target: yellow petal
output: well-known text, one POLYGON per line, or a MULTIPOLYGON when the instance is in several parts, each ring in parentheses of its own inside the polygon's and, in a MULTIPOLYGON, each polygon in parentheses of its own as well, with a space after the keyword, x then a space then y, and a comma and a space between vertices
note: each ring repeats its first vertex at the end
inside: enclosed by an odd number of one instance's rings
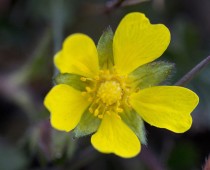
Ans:
POLYGON ((140 66, 147 63, 152 61, 161 56, 168 46, 170 39, 170 33, 168 29, 164 25, 160 24, 156 24, 152 25, 149 21, 144 14, 135 12, 136 13, 131 13, 125 16, 120 23, 118 27, 114 36, 113 45, 114 61, 117 69, 119 73, 123 74, 127 74, 131 72, 140 66))
POLYGON ((198 96, 192 91, 186 88, 175 86, 159 86, 155 87, 148 88, 141 90, 137 93, 132 94, 130 97, 130 103, 132 106, 140 115, 145 121, 154 126, 161 128, 165 128, 172 131, 177 133, 181 133, 187 131, 191 126, 192 122, 192 118, 190 114, 194 109, 197 105, 199 100, 198 96))
POLYGON ((74 34, 66 38, 64 42, 62 50, 56 54, 54 61, 56 66, 60 71, 62 73, 72 73, 81 75, 87 77, 93 77, 98 74, 99 68, 98 56, 96 47, 92 39, 86 35, 77 33, 79 34, 74 34))
POLYGON ((78 123, 83 113, 89 104, 87 100, 82 96, 80 91, 78 91, 71 87, 67 85, 62 84, 54 87, 53 88, 47 95, 44 101, 44 103, 47 108, 51 113, 51 123, 53 127, 59 130, 68 131, 72 130, 78 123))
POLYGON ((91 141, 92 145, 99 151, 103 153, 113 153, 119 156, 126 158, 128 158, 136 156, 140 151, 140 143, 137 137, 128 127, 121 119, 120 117, 113 113, 109 114, 111 115, 105 114, 101 124, 97 132, 93 135, 92 134, 91 141))

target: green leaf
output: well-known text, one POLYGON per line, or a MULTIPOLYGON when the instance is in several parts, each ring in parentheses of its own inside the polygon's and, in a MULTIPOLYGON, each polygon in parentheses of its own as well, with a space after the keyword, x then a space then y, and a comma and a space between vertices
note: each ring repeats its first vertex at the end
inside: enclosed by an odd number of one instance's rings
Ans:
POLYGON ((114 62, 113 57, 113 46, 112 48, 113 40, 113 32, 111 28, 112 27, 108 27, 103 33, 99 40, 97 47, 99 59, 99 63, 101 68, 103 69, 107 69, 111 67, 111 65, 112 67, 114 62))
POLYGON ((175 68, 174 64, 162 61, 157 61, 159 62, 154 62, 141 66, 132 72, 129 76, 131 79, 131 81, 135 87, 140 87, 138 88, 143 89, 149 87, 154 86, 165 83, 166 82, 169 77, 170 79, 171 74, 174 72, 175 68))
POLYGON ((66 84, 73 87, 74 88, 80 91, 85 91, 86 84, 84 83, 86 82, 81 81, 81 78, 82 76, 74 74, 67 73, 61 74, 61 73, 57 75, 54 80, 56 84, 66 84))
POLYGON ((142 119, 139 115, 139 114, 134 111, 135 110, 130 110, 126 109, 125 112, 124 112, 120 115, 123 120, 131 129, 136 135, 138 137, 141 142, 141 143, 146 145, 147 144, 146 133, 144 123, 142 119))
POLYGON ((79 123, 75 129, 74 128, 75 137, 80 137, 88 135, 93 133, 97 130, 99 126, 101 121, 100 119, 96 117, 91 113, 87 110, 83 115, 79 123))

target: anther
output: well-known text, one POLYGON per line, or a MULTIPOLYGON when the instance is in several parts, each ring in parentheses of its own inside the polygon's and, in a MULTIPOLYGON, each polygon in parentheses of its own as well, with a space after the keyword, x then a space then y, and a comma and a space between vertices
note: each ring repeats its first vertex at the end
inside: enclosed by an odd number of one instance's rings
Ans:
POLYGON ((121 120, 121 117, 117 114, 116 113, 116 117, 121 120))
POLYGON ((117 108, 116 111, 120 113, 124 112, 123 111, 123 109, 121 108, 117 108))
POLYGON ((91 92, 92 91, 90 87, 87 86, 87 87, 84 88, 88 91, 86 92, 91 92))
POLYGON ((90 106, 89 111, 91 113, 93 113, 93 110, 90 106))
POLYGON ((97 108, 94 112, 94 116, 97 116, 99 114, 99 110, 97 108))
POLYGON ((82 81, 86 81, 88 79, 84 77, 81 77, 80 80, 82 81))
POLYGON ((102 119, 103 118, 103 114, 99 114, 101 115, 98 115, 98 118, 102 119))
POLYGON ((80 79, 81 81, 85 81, 90 80, 88 81, 93 81, 93 79, 92 78, 82 77, 80 79))

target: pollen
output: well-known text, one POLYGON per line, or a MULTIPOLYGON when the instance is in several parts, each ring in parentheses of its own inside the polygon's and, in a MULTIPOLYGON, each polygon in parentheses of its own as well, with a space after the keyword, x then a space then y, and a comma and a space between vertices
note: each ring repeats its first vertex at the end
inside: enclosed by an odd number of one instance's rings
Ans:
POLYGON ((99 88, 97 93, 97 97, 100 98, 103 103, 107 106, 109 106, 115 103, 121 99, 122 97, 122 89, 120 85, 121 84, 116 81, 105 81, 105 82, 101 84, 99 88))
POLYGON ((91 103, 89 107, 89 112, 100 119, 103 119, 104 114, 116 114, 120 117, 119 113, 120 114, 124 111, 123 109, 125 105, 128 106, 127 101, 129 93, 129 87, 127 87, 126 82, 126 77, 118 75, 115 70, 100 70, 100 74, 96 77, 93 79, 81 78, 81 81, 89 81, 87 82, 88 86, 87 85, 85 89, 87 91, 82 92, 82 95, 87 96, 87 100, 91 103))

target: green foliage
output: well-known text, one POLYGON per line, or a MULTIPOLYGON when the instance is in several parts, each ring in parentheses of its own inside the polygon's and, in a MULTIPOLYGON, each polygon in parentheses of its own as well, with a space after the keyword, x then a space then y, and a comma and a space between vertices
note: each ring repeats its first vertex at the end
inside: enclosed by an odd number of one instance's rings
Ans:
POLYGON ((146 132, 143 120, 142 119, 134 110, 128 110, 128 109, 120 115, 124 122, 130 127, 140 140, 142 144, 147 144, 146 133, 146 132))
MULTIPOLYGON (((210 83, 210 70, 209 66, 199 74, 188 86, 200 95, 200 103, 197 109, 193 114, 193 126, 188 134, 183 135, 179 134, 179 138, 173 138, 176 134, 166 133, 159 133, 152 128, 148 128, 149 145, 146 149, 150 154, 145 153, 143 148, 140 156, 130 160, 120 159, 110 155, 99 156, 98 152, 92 151, 77 147, 76 153, 74 152, 75 144, 70 133, 60 132, 54 130, 49 132, 53 135, 49 138, 44 135, 40 136, 40 132, 47 129, 44 127, 39 127, 39 123, 45 118, 49 118, 48 112, 44 111, 43 104, 43 99, 47 92, 51 86, 50 78, 53 73, 53 65, 52 60, 53 54, 59 50, 65 37, 70 34, 76 32, 84 33, 97 40, 103 28, 110 24, 115 29, 118 22, 126 13, 137 11, 143 12, 151 19, 151 23, 164 23, 168 26, 172 36, 169 47, 165 53, 165 60, 175 62, 177 67, 176 74, 171 81, 175 82, 179 79, 205 57, 209 55, 210 43, 209 39, 210 35, 209 27, 210 21, 208 16, 210 0, 198 1, 194 0, 190 1, 190 5, 185 1, 153 1, 132 6, 128 6, 139 2, 142 0, 125 0, 122 5, 111 9, 108 16, 103 13, 104 8, 109 7, 110 3, 104 3, 104 0, 95 1, 67 0, 44 1, 40 0, 20 1, 4 0, 0 6, 0 44, 1 101, 9 100, 20 108, 13 111, 11 105, 1 102, 1 110, 2 116, 1 120, 0 145, 0 170, 51 169, 102 169, 120 169, 124 170, 129 169, 163 169, 158 166, 158 160, 161 159, 166 167, 165 169, 176 170, 190 170, 201 169, 210 150, 209 144, 210 140, 209 135, 210 107, 209 103, 210 99, 209 91, 210 83), (24 125, 28 126, 26 130, 31 139, 27 138, 27 144, 23 144, 19 147, 20 142, 25 139, 25 135, 20 136, 14 125, 20 123, 16 117, 18 112, 28 116, 29 124, 25 121, 24 125), (41 159, 46 159, 46 146, 48 147, 52 157, 46 160, 44 166, 41 162, 41 159), (58 159, 61 155, 63 163, 51 160, 58 159), (44 142, 43 137, 50 140, 50 144, 44 142), (71 155, 73 152, 75 157, 63 156, 67 154, 71 155), (37 129, 33 132, 29 131, 32 127, 37 129), (12 81, 5 83, 8 78, 11 80, 12 75, 12 81), (38 119, 36 115, 42 115, 38 119), (14 141, 18 137, 20 141, 14 141), (160 140, 159 136, 165 140, 160 140), (30 142, 28 150, 26 148, 30 142)), ((144 88, 154 85, 164 84, 174 70, 174 65, 168 66, 162 70, 157 68, 158 64, 150 63, 153 65, 145 65, 133 72, 137 74, 129 76, 135 79, 138 85, 144 88), (168 69, 170 73, 166 73, 168 69)), ((97 48, 99 53, 99 60, 101 68, 106 69, 113 61, 112 43, 113 35, 111 28, 107 28, 99 40, 97 48)), ((65 83, 82 90, 86 87, 81 82, 79 76, 65 75, 59 75, 57 84, 65 83)), ((131 112, 125 112, 123 120, 130 120, 126 122, 138 136, 143 143, 144 139, 138 133, 143 126, 138 118, 133 118, 131 112)), ((88 134, 86 129, 80 125, 75 130, 86 132, 88 134)), ((81 143, 90 146, 89 142, 86 144, 85 138, 80 138, 81 143)), ((86 114, 87 118, 82 119, 91 121, 86 114)), ((95 130, 87 130, 91 133, 95 130)))
POLYGON ((161 84, 162 84, 170 77, 173 72, 174 68, 174 64, 162 61, 158 61, 160 62, 154 62, 141 66, 135 70, 129 75, 133 82, 135 82, 134 85, 142 89, 149 87, 154 86, 161 84))
POLYGON ((61 73, 57 75, 54 80, 56 84, 66 84, 73 87, 74 88, 81 91, 85 91, 86 84, 85 86, 85 84, 82 80, 81 82, 81 77, 83 76, 68 73, 64 73, 64 74, 61 73))
POLYGON ((100 38, 97 46, 98 53, 99 59, 99 63, 101 68, 104 69, 108 68, 113 65, 114 62, 113 57, 113 46, 112 48, 113 40, 113 32, 111 28, 112 27, 108 27, 104 32, 100 38))
POLYGON ((79 123, 75 129, 74 128, 75 137, 80 137, 88 135, 93 133, 97 130, 99 126, 101 121, 100 119, 96 117, 91 113, 87 110, 83 115, 79 123))

